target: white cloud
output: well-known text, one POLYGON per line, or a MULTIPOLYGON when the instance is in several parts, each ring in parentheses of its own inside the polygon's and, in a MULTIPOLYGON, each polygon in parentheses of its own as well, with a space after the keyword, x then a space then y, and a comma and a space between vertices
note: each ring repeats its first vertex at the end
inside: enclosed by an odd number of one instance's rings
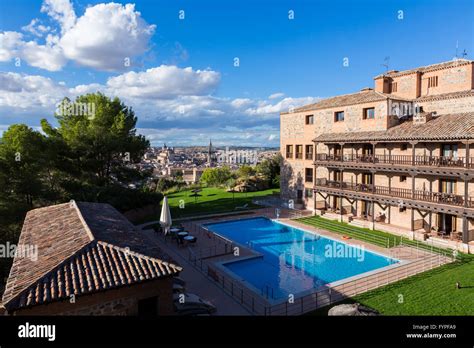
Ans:
MULTIPOLYGON (((88 7, 83 15, 77 18, 71 2, 67 0, 45 0, 41 10, 60 25, 61 35, 48 35, 43 44, 36 41, 24 41, 22 33, 14 32, 1 32, 0 61, 9 61, 15 57, 19 57, 32 66, 52 71, 58 71, 70 60, 76 62, 77 64, 105 71, 125 70, 129 60, 132 66, 136 65, 135 58, 144 54, 148 49, 149 40, 154 33, 156 26, 147 24, 141 17, 141 13, 135 10, 135 4, 122 5, 115 3, 100 4, 88 7)), ((34 35, 39 39, 44 33, 55 30, 39 24, 38 19, 33 19, 23 30, 34 35)))
POLYGON ((86 94, 100 92, 98 91, 103 92, 105 88, 104 87, 103 85, 97 83, 94 83, 85 85, 84 84, 73 87, 68 90, 71 95, 81 95, 86 94))
POLYGON ((41 12, 45 13, 59 23, 61 27, 61 32, 63 33, 67 31, 73 27, 76 21, 76 15, 71 2, 68 0, 44 0, 41 8, 41 12))
POLYGON ((51 31, 51 27, 40 24, 38 23, 40 23, 39 19, 35 18, 36 19, 31 20, 30 24, 27 25, 22 27, 22 30, 29 33, 33 34, 34 36, 41 37, 46 33, 50 31, 51 31))
POLYGON ((141 17, 140 12, 135 11, 135 5, 131 4, 122 5, 114 3, 107 3, 87 8, 85 12, 71 29, 65 32, 60 41, 60 45, 66 57, 82 65, 96 68, 102 70, 118 70, 123 69, 125 60, 143 54, 147 49, 148 43, 155 30, 155 25, 148 25, 141 17))
POLYGON ((292 107, 295 108, 302 105, 311 104, 317 102, 322 98, 312 97, 295 98, 287 97, 275 104, 273 104, 269 101, 260 101, 256 106, 252 107, 246 109, 246 113, 250 115, 269 115, 278 113, 286 111, 289 111, 292 107))
MULTIPOLYGON (((42 45, 37 44, 35 41, 24 42, 21 48, 21 58, 25 60, 30 66, 36 67, 50 71, 59 71, 66 64, 67 60, 64 56, 61 49, 53 42, 42 45)), ((53 36, 49 36, 50 40, 54 41, 53 36)))
POLYGON ((146 98, 166 99, 189 95, 197 96, 211 93, 217 86, 220 80, 220 73, 210 70, 194 70, 190 67, 184 68, 180 68, 173 66, 162 65, 158 67, 149 69, 143 72, 128 72, 118 76, 110 78, 107 82, 107 87, 117 94, 135 98, 146 98))
POLYGON ((55 104, 68 94, 66 88, 46 77, 35 75, 27 75, 10 72, 7 73, 0 73, 0 110, 5 107, 15 108, 26 111, 30 113, 34 113, 38 110, 50 110, 54 111, 55 104))
POLYGON ((14 58, 20 58, 20 64, 24 59, 29 65, 51 71, 59 71, 66 62, 60 48, 56 45, 57 37, 50 35, 47 36, 45 45, 40 45, 34 41, 24 41, 22 33, 14 32, 4 32, 0 34, 0 61, 9 61, 14 58))
POLYGON ((280 93, 275 93, 270 95, 268 98, 269 99, 278 99, 284 97, 285 95, 284 93, 278 92, 280 93))
POLYGON ((207 146, 210 138, 215 146, 230 146, 234 145, 251 146, 279 146, 278 137, 273 137, 270 141, 268 138, 268 133, 279 133, 278 126, 266 126, 264 127, 255 127, 243 129, 236 127, 229 128, 223 127, 216 127, 205 129, 188 129, 172 128, 166 129, 144 128, 138 128, 137 131, 141 134, 145 135, 152 145, 160 145, 164 143, 170 146, 193 146, 200 145, 207 146))
POLYGON ((10 31, 6 31, 0 34, 0 61, 4 62, 9 61, 14 58, 18 57, 18 48, 22 41, 23 36, 21 33, 10 31))
POLYGON ((46 77, 13 73, 0 73, 0 119, 7 115, 11 117, 11 124, 23 118, 27 124, 37 125, 39 118, 46 117, 52 119, 57 103, 65 97, 73 98, 80 95, 99 91, 111 97, 117 96, 126 104, 133 108, 139 120, 139 127, 147 129, 150 140, 158 143, 172 140, 176 144, 199 144, 202 140, 202 136, 211 137, 221 144, 264 145, 278 146, 279 122, 279 112, 286 111, 291 106, 297 106, 314 102, 319 99, 310 97, 296 98, 286 98, 278 102, 269 99, 233 98, 218 97, 210 93, 218 86, 220 74, 211 70, 195 70, 189 67, 183 69, 173 66, 161 66, 141 72, 127 73, 111 78, 104 84, 94 83, 68 86, 63 82, 56 82, 46 77))
POLYGON ((272 140, 276 139, 276 135, 274 134, 272 134, 268 136, 268 141, 274 141, 272 140))
POLYGON ((237 98, 231 101, 231 105, 235 108, 237 108, 250 107, 253 103, 252 99, 246 98, 237 98))

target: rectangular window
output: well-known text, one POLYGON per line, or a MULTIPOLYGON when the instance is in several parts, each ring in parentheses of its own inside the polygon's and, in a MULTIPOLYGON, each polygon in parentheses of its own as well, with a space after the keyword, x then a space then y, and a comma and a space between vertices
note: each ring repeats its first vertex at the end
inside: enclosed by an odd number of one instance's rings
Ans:
POLYGON ((439 182, 439 192, 450 194, 456 194, 456 182, 452 180, 441 179, 439 182))
POLYGON ((303 145, 296 145, 296 159, 303 159, 303 145))
POLYGON ((399 181, 402 182, 406 182, 407 178, 406 176, 400 176, 399 181))
POLYGON ((286 145, 286 158, 288 159, 292 159, 293 157, 293 145, 286 145))
POLYGON ((390 86, 391 88, 391 93, 397 92, 397 82, 392 82, 390 86))
POLYGON ((305 182, 313 182, 313 169, 311 168, 305 168, 305 182))
POLYGON ((428 78, 428 87, 437 87, 438 85, 438 76, 433 76, 428 78))
POLYGON ((334 121, 336 122, 340 122, 344 121, 344 111, 337 111, 339 112, 335 112, 334 117, 334 121))
POLYGON ((368 173, 363 173, 362 176, 362 183, 366 185, 372 185, 373 181, 373 175, 368 173))
POLYGON ((408 145, 406 144, 401 144, 401 151, 406 151, 408 147, 408 145))
POLYGON ((305 123, 306 125, 310 125, 314 124, 314 115, 306 115, 305 119, 305 123))
POLYGON ((375 117, 375 108, 364 108, 363 111, 363 119, 374 119, 375 117))
POLYGON ((313 160, 313 150, 314 146, 312 145, 306 145, 305 154, 305 159, 308 160, 313 160))
POLYGON ((448 158, 457 158, 458 149, 458 145, 456 144, 443 144, 441 149, 442 155, 443 157, 448 158))
POLYGON ((305 197, 308 198, 312 198, 313 196, 313 189, 309 188, 305 188, 305 197))

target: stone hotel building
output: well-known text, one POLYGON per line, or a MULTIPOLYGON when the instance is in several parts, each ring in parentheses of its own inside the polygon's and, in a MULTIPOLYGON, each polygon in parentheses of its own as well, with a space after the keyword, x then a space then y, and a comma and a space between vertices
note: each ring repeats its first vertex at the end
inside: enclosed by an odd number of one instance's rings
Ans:
POLYGON ((355 93, 337 96, 281 113, 281 152, 284 158, 281 177, 282 197, 294 201, 295 207, 311 210, 316 214, 362 226, 391 232, 474 253, 474 62, 465 58, 403 71, 392 70, 375 77, 373 88, 365 88, 355 93))

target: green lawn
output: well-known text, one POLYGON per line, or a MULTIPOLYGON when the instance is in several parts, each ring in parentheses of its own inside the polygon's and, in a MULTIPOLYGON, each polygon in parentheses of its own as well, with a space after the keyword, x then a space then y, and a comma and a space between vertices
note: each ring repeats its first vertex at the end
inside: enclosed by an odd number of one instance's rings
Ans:
POLYGON ((298 222, 301 222, 314 227, 326 230, 343 235, 346 235, 356 239, 364 241, 383 247, 391 247, 398 244, 400 238, 391 234, 385 232, 358 227, 332 220, 330 220, 317 216, 311 216, 313 217, 308 217, 297 219, 298 222))
POLYGON ((387 248, 389 248, 400 244, 401 242, 406 245, 417 246, 420 248, 443 254, 448 254, 452 251, 441 248, 433 247, 430 245, 410 240, 402 237, 378 230, 372 230, 351 225, 347 223, 333 220, 329 220, 318 216, 314 216, 297 219, 298 221, 314 227, 326 230, 343 235, 346 235, 358 240, 365 241, 372 244, 387 248))
MULTIPOLYGON (((384 315, 474 315, 474 257, 468 256, 461 262, 447 265, 368 292, 342 302, 347 303, 357 302, 375 309, 384 315), (460 282, 462 288, 456 289, 455 282, 460 282)), ((336 304, 309 313, 315 315, 327 315, 327 311, 336 304)))
POLYGON ((252 199, 256 197, 268 196, 275 192, 279 193, 279 189, 271 189, 262 191, 242 193, 234 193, 234 199, 232 193, 226 192, 226 189, 216 188, 204 188, 199 193, 201 197, 190 197, 193 193, 189 190, 174 193, 168 195, 168 200, 170 205, 172 217, 177 218, 199 215, 239 211, 245 211, 236 208, 248 204, 248 208, 258 208, 259 206, 252 204, 252 199))
MULTIPOLYGON (((358 302, 375 309, 385 315, 474 315, 474 255, 460 254, 459 261, 409 278, 368 292, 342 302, 341 303, 358 302), (456 289, 456 282, 461 283, 461 289, 456 289)), ((400 237, 385 232, 355 227, 348 224, 329 220, 319 217, 297 219, 309 225, 341 234, 348 235, 356 239, 363 240, 381 246, 387 246, 386 239, 390 240, 390 246, 400 241, 400 237)), ((327 310, 335 304, 310 313, 314 315, 327 315, 327 310)), ((403 244, 415 244, 415 242, 403 238, 403 244)), ((432 247, 419 243, 418 245, 427 249, 432 247)), ((434 248, 433 251, 446 252, 444 249, 434 248)))

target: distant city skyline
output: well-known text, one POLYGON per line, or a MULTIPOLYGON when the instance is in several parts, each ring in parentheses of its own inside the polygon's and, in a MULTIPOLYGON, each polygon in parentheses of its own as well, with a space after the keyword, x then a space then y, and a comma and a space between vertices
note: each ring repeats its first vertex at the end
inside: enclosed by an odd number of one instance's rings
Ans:
POLYGON ((0 3, 0 134, 15 122, 38 128, 41 117, 53 122, 56 105, 62 98, 99 91, 111 96, 117 96, 134 109, 138 118, 137 131, 146 136, 153 146, 206 146, 210 137, 216 147, 234 146, 279 147, 279 112, 327 97, 354 92, 373 85, 372 77, 390 69, 402 70, 462 57, 465 49, 470 60, 474 51, 474 3, 468 0, 454 1, 448 4, 438 0, 337 1, 281 0, 271 2, 243 0, 230 5, 216 1, 142 1, 111 3, 82 0, 57 0, 21 1, 0 3))

